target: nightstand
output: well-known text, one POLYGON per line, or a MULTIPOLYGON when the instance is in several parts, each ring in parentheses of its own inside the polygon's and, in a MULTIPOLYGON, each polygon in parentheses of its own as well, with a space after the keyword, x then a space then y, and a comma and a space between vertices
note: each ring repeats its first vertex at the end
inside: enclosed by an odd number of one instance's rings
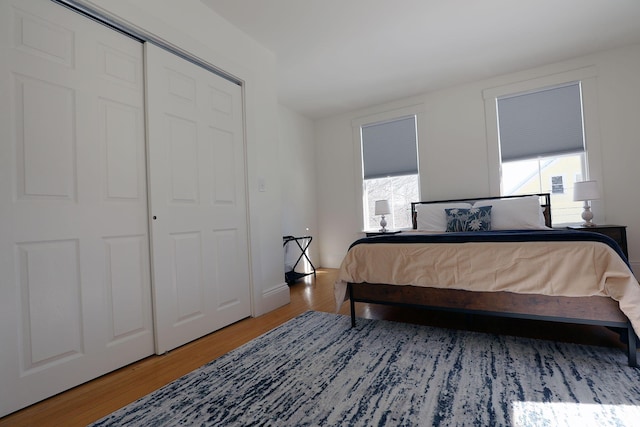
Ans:
POLYGON ((371 231, 369 232, 365 232, 367 238, 368 237, 378 236, 389 235, 393 235, 401 233, 401 231, 388 231, 384 232, 376 231, 371 231))
POLYGON ((592 232, 603 234, 608 236, 615 240, 621 248, 625 256, 628 258, 627 238, 626 233, 626 226, 616 225, 597 225, 592 227, 576 226, 569 226, 566 228, 573 230, 592 232))

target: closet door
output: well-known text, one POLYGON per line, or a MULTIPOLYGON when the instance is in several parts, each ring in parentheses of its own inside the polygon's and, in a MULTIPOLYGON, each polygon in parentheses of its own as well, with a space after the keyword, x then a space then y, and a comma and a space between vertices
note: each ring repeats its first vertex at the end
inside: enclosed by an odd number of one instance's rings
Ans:
POLYGON ((244 148, 241 87, 153 45, 146 44, 149 180, 153 269, 153 292, 155 315, 156 352, 160 354, 250 315, 250 298, 244 148))
POLYGON ((0 8, 0 416, 16 410, 154 353, 153 348, 144 136, 143 45, 47 0, 2 0, 0 8))

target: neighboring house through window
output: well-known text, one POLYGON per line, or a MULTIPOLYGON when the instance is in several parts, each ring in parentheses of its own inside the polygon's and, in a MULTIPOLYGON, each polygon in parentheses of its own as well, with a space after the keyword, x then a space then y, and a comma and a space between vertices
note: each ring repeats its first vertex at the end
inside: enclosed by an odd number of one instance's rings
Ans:
POLYGON ((551 179, 551 185, 552 191, 551 189, 552 194, 564 194, 564 183, 563 176, 561 175, 559 176, 552 176, 551 179))
POLYGON ((403 116, 387 120, 364 124, 360 125, 360 145, 362 165, 363 205, 363 222, 365 231, 379 229, 380 217, 374 214, 375 200, 388 200, 392 213, 386 216, 388 229, 410 228, 412 224, 411 220, 410 203, 419 200, 419 184, 416 115, 403 116))

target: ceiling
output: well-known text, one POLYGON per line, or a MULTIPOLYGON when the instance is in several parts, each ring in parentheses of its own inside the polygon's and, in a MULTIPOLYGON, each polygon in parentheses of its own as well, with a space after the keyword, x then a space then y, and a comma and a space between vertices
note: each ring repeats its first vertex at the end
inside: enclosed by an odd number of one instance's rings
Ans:
POLYGON ((277 59, 279 102, 310 118, 315 119, 497 75, 513 72, 640 41, 640 0, 200 0, 206 5, 275 54, 277 59))

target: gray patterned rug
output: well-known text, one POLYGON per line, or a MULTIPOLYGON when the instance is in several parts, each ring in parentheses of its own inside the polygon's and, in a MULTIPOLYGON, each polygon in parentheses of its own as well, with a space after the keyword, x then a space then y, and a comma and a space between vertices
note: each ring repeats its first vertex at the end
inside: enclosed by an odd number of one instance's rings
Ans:
POLYGON ((407 426, 468 425, 487 426, 504 425, 623 426, 640 425, 640 369, 628 368, 625 353, 619 349, 594 347, 382 321, 359 320, 357 328, 351 330, 349 317, 326 313, 308 312, 100 420, 93 426, 221 426, 225 425, 296 426, 407 426))

